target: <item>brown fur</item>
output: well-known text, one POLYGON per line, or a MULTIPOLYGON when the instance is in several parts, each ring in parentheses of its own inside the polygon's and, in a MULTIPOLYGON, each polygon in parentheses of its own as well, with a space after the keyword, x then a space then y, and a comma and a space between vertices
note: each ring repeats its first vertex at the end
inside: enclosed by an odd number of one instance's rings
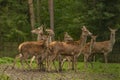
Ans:
MULTIPOLYGON (((71 44, 68 44, 64 42, 60 42, 54 41, 55 42, 51 42, 49 46, 49 52, 50 50, 49 57, 50 55, 49 61, 53 61, 61 55, 66 56, 73 56, 79 53, 80 51, 79 47, 71 44), (53 55, 54 55, 54 56, 53 57, 53 55)), ((51 67, 51 64, 48 65, 50 65, 49 68, 51 67)), ((60 61, 61 61, 61 60, 60 59, 60 61)), ((60 65, 61 65, 61 64, 60 63, 60 65)))
MULTIPOLYGON (((29 41, 29 42, 24 42, 19 45, 18 49, 19 53, 23 56, 19 57, 21 59, 21 64, 22 64, 22 66, 24 67, 23 65, 23 59, 27 64, 30 67, 30 65, 28 64, 27 60, 29 57, 36 56, 38 59, 39 57, 43 56, 44 51, 45 53, 46 45, 45 45, 45 41, 29 41)), ((15 66, 17 57, 18 58, 18 54, 14 62, 14 66, 13 67, 15 66)), ((44 55, 45 55, 45 54, 44 55)))
MULTIPOLYGON (((54 61, 55 59, 55 57, 56 59, 58 55, 59 59, 59 70, 63 70, 61 68, 61 55, 64 56, 70 56, 74 59, 71 60, 73 61, 72 64, 72 68, 75 69, 77 68, 75 68, 76 66, 77 58, 80 54, 78 53, 81 51, 81 47, 86 43, 86 39, 88 35, 92 35, 91 34, 84 26, 82 29, 82 35, 80 40, 78 41, 64 42, 57 42, 57 41, 50 43, 49 48, 48 46, 49 50, 50 53, 49 53, 51 57, 50 56, 49 61, 54 61)), ((49 68, 49 70, 51 66, 50 64, 49 68)))
POLYGON ((96 36, 91 36, 91 41, 86 44, 83 48, 81 52, 84 56, 85 67, 87 67, 87 64, 88 60, 92 54, 93 53, 91 53, 94 47, 95 42, 96 40, 96 36))
POLYGON ((111 32, 110 36, 110 40, 105 41, 101 42, 96 42, 94 45, 94 47, 92 53, 103 53, 104 55, 105 63, 107 63, 108 62, 107 57, 107 56, 112 50, 115 43, 115 33, 117 30, 118 29, 113 29, 109 28, 110 32, 111 32))

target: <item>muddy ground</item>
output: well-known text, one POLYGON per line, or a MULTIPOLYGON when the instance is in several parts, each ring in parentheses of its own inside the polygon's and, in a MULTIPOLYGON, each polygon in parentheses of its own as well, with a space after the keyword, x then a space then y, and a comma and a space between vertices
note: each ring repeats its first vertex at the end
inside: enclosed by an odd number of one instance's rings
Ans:
POLYGON ((64 71, 59 73, 54 71, 50 72, 47 72, 39 71, 36 69, 30 70, 26 70, 26 71, 22 69, 18 68, 14 69, 10 69, 12 68, 6 64, 7 65, 3 64, 5 65, 0 65, 0 74, 4 73, 5 75, 9 76, 11 80, 120 80, 116 77, 119 76, 114 74, 114 73, 112 74, 108 73, 110 74, 106 73, 96 73, 85 71, 79 71, 75 72, 71 70, 67 71, 64 71))

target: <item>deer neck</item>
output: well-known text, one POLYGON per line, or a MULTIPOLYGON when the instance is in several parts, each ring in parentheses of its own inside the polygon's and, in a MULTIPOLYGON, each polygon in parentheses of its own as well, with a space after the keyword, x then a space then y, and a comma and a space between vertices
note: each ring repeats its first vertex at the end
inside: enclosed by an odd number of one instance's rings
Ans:
POLYGON ((47 48, 48 46, 52 41, 52 37, 48 35, 47 37, 46 44, 47 48))
POLYGON ((115 34, 112 34, 111 32, 110 39, 111 46, 112 48, 115 43, 115 34))
POLYGON ((84 46, 86 44, 87 36, 86 35, 82 35, 80 39, 80 48, 84 46))
POLYGON ((40 41, 42 36, 40 35, 42 34, 38 34, 37 39, 37 41, 40 41))
POLYGON ((87 35, 82 35, 80 38, 79 42, 80 41, 79 45, 80 43, 79 48, 80 46, 79 50, 80 50, 78 54, 77 53, 77 57, 81 54, 82 50, 86 43, 87 37, 87 35))
POLYGON ((92 50, 94 47, 94 43, 96 42, 92 39, 91 38, 90 46, 89 47, 89 51, 91 55, 92 50))
POLYGON ((48 36, 48 43, 52 42, 52 36, 48 36))

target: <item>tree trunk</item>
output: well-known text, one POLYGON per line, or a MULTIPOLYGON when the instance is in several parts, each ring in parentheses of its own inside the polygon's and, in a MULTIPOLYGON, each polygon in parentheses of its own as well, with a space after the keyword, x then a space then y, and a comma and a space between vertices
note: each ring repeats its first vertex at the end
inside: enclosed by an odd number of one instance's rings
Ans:
MULTIPOLYGON (((53 31, 54 33, 54 11, 53 0, 48 0, 48 4, 50 17, 50 27, 53 31)), ((52 41, 54 41, 54 36, 52 36, 52 41)))
POLYGON ((53 0, 48 0, 49 9, 50 17, 50 27, 54 32, 54 13, 53 8, 54 8, 53 4, 53 0))
POLYGON ((41 0, 37 0, 37 23, 40 24, 40 4, 41 0))
POLYGON ((29 7, 30 19, 32 31, 34 29, 35 21, 34 9, 33 4, 33 0, 28 0, 29 7))

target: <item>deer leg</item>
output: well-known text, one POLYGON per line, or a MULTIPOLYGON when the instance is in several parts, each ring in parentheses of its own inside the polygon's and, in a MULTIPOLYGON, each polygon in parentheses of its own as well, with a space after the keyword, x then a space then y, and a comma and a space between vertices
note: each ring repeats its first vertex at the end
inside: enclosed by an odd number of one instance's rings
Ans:
POLYGON ((45 60, 45 69, 47 72, 48 64, 48 55, 45 60))
POLYGON ((52 59, 47 59, 49 60, 48 65, 48 71, 51 71, 51 69, 53 61, 52 59))
POLYGON ((38 61, 38 65, 40 69, 41 70, 43 70, 41 71, 45 70, 43 62, 43 56, 41 56, 37 59, 38 61))
POLYGON ((26 58, 25 61, 26 65, 27 64, 29 68, 31 68, 26 58))
POLYGON ((29 69, 31 69, 31 67, 27 60, 28 59, 24 59, 26 64, 28 65, 29 69))
POLYGON ((50 56, 48 56, 48 60, 47 60, 48 66, 47 66, 47 71, 50 71, 50 67, 51 67, 51 60, 50 60, 50 56), (49 62, 48 62, 49 61, 49 62))
POLYGON ((53 56, 49 56, 48 61, 49 59, 48 70, 49 72, 52 66, 52 62, 53 63, 55 70, 56 68, 54 61, 56 57, 56 55, 51 55, 53 56))
POLYGON ((27 60, 29 56, 27 52, 25 54, 24 52, 24 56, 23 54, 22 60, 24 60, 26 64, 27 64, 30 69, 31 69, 30 65, 27 60))
POLYGON ((75 73, 77 70, 77 57, 74 56, 75 61, 74 59, 75 64, 74 62, 75 69, 75 73))
POLYGON ((84 56, 84 62, 85 66, 84 64, 85 68, 87 68, 87 62, 88 58, 85 54, 84 56))
POLYGON ((94 54, 93 56, 93 60, 95 63, 96 60, 96 56, 94 54))
POLYGON ((15 58, 12 69, 14 69, 16 64, 16 60, 21 58, 22 56, 22 54, 18 54, 15 58))
POLYGON ((63 56, 59 55, 59 71, 62 71, 62 61, 61 57, 63 56))
POLYGON ((35 56, 33 56, 30 61, 30 68, 32 66, 32 62, 35 60, 35 56))
POLYGON ((92 69, 93 67, 92 59, 94 58, 94 55, 91 55, 89 58, 88 56, 89 64, 90 62, 92 69))
POLYGON ((108 63, 107 54, 105 52, 104 55, 105 63, 108 63))
POLYGON ((23 57, 20 58, 20 62, 23 70, 24 69, 25 69, 23 62, 24 57, 23 59, 23 57))
POLYGON ((64 62, 66 61, 66 57, 62 60, 61 65, 63 69, 64 62))
POLYGON ((55 60, 52 61, 52 62, 55 69, 55 70, 59 72, 59 71, 55 64, 55 60))
POLYGON ((75 60, 74 56, 72 56, 73 60, 72 61, 72 70, 76 69, 75 68, 75 60))
POLYGON ((72 58, 68 59, 68 69, 71 69, 72 61, 71 63, 71 59, 72 58))

